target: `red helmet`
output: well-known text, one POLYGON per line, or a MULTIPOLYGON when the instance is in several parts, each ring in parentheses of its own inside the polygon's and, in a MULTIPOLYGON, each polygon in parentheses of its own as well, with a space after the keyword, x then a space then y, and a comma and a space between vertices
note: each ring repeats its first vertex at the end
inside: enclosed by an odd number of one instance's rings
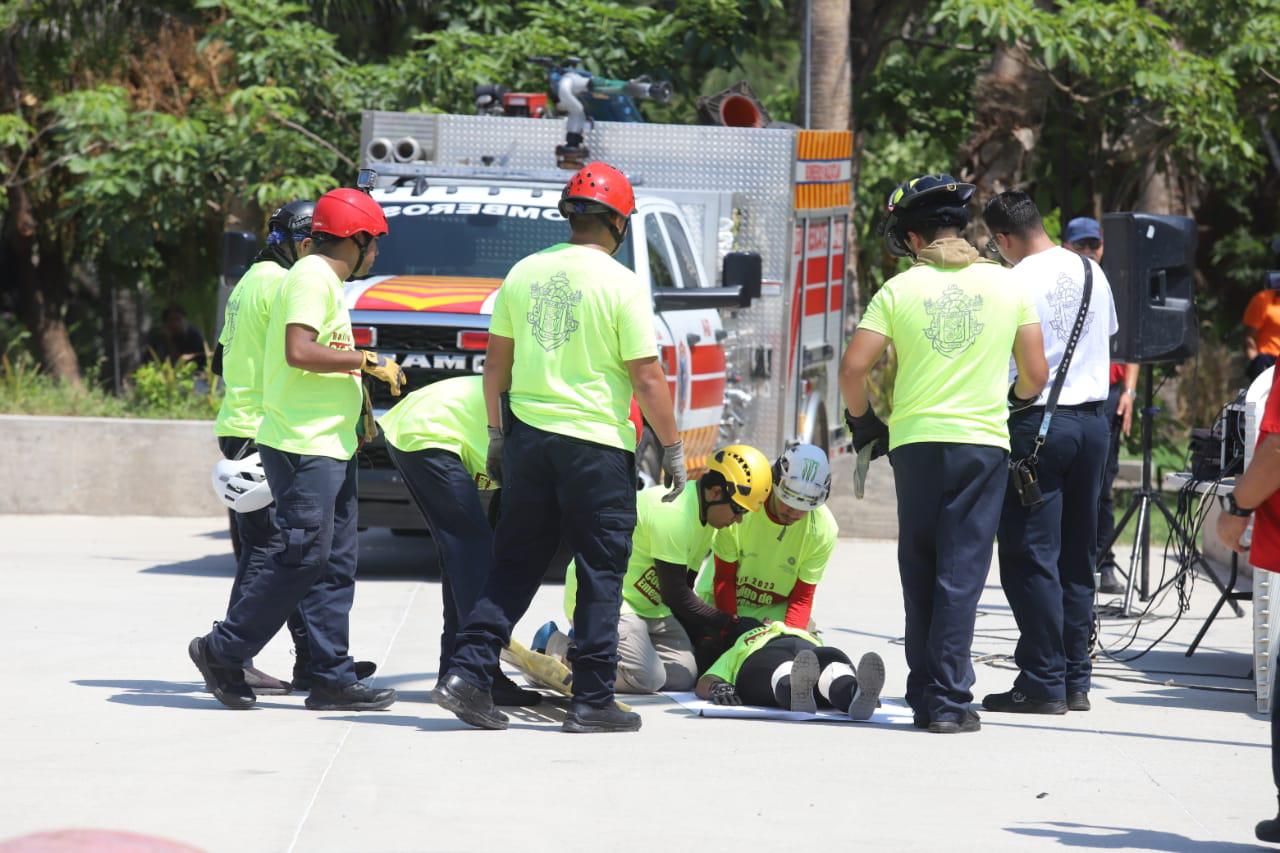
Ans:
POLYGON ((325 194, 316 203, 312 220, 312 233, 322 233, 344 238, 365 232, 375 238, 388 234, 388 225, 381 206, 362 190, 340 187, 325 194))
POLYGON ((635 196, 629 181, 619 170, 601 161, 597 161, 586 165, 571 178, 564 188, 559 205, 560 214, 567 216, 571 212, 589 213, 602 206, 627 218, 635 211, 635 196))

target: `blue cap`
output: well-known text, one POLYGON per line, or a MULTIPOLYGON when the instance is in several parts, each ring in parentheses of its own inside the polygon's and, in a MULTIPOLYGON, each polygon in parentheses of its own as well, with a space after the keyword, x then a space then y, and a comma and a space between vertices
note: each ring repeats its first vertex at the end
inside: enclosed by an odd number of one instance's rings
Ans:
POLYGON ((1073 243, 1086 239, 1102 240, 1102 233, 1098 221, 1090 217, 1076 217, 1069 221, 1064 231, 1063 242, 1068 243, 1073 243))

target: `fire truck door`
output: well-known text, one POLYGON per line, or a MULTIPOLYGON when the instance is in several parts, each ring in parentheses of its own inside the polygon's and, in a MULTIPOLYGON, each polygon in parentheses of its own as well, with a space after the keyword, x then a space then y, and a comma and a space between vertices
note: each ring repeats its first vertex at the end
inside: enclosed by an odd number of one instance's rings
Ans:
MULTIPOLYGON (((725 387, 725 362, 722 344, 722 323, 717 309, 664 310, 661 315, 669 333, 669 346, 663 349, 663 361, 673 393, 679 428, 686 447, 686 458, 691 471, 701 472, 718 437, 725 387)), ((647 212, 641 219, 653 287, 696 288, 706 286, 707 281, 693 252, 683 224, 673 204, 669 211, 661 207, 647 212)))

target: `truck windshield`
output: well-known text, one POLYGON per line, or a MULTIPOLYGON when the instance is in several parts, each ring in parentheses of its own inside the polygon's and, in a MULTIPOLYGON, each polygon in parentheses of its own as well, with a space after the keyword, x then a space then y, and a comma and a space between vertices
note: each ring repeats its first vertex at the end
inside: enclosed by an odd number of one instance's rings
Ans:
MULTIPOLYGON (((569 234, 568 225, 554 208, 498 204, 424 202, 408 204, 383 204, 390 232, 380 239, 374 275, 412 275, 457 276, 502 279, 517 261, 549 246, 566 241, 569 234)), ((629 235, 616 257, 624 265, 634 269, 629 235)))

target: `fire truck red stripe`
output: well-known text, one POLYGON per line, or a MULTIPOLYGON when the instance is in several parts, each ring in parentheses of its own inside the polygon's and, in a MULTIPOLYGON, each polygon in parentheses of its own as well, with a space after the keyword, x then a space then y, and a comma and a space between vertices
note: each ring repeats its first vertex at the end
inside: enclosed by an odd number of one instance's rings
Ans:
POLYGON ((723 378, 704 380, 696 380, 692 382, 691 397, 691 409, 718 408, 723 407, 725 382, 723 378))

